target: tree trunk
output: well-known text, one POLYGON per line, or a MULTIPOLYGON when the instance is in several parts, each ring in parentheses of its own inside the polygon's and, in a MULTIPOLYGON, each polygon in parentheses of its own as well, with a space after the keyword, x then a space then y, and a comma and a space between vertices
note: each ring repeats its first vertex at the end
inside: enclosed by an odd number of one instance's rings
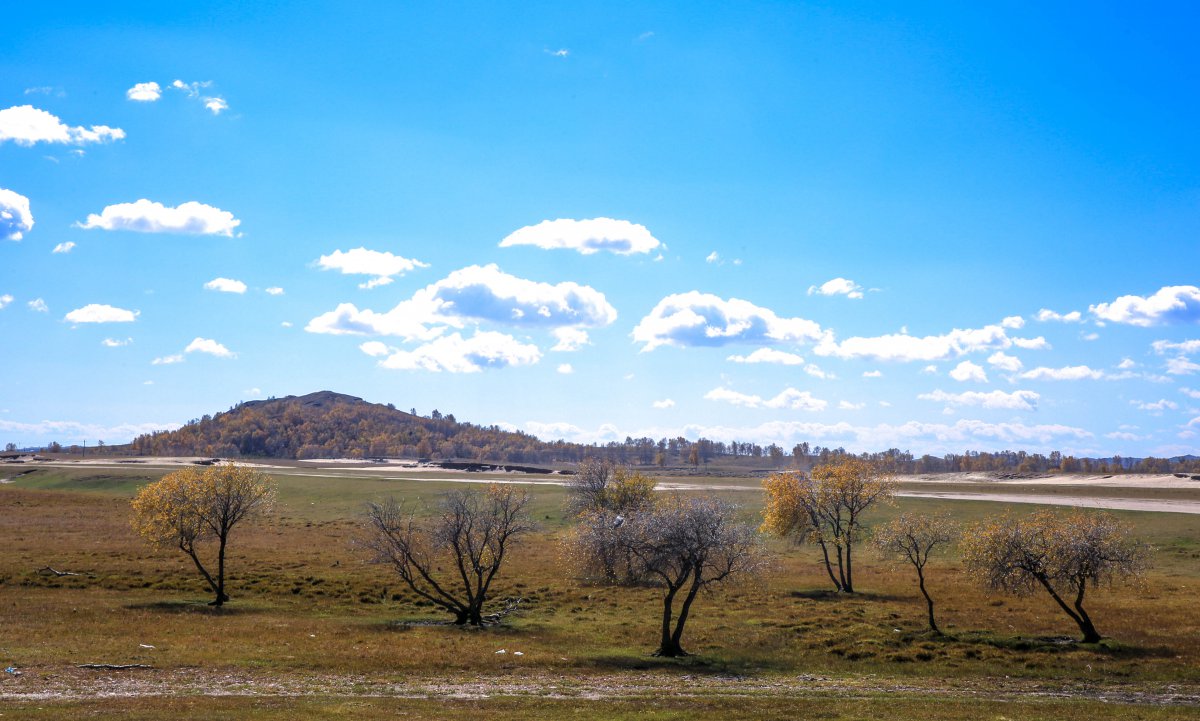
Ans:
POLYGON ((837 591, 841 593, 842 587, 840 582, 833 572, 832 566, 826 543, 822 540, 818 542, 822 551, 825 567, 829 576, 837 591))
POLYGON ((931 631, 940 636, 942 633, 935 622, 934 609, 934 603, 925 586, 925 579, 923 573, 923 569, 917 565, 917 569, 919 580, 919 586, 921 591, 927 602, 928 620, 929 626, 931 631))
POLYGON ((846 539, 845 560, 845 575, 843 589, 844 593, 854 593, 852 577, 852 542, 848 535, 846 539))
POLYGON ((216 596, 215 600, 209 604, 216 607, 222 606, 224 602, 228 601, 229 597, 225 594, 224 587, 225 555, 227 538, 227 534, 221 534, 219 538, 218 560, 217 581, 215 590, 216 596))
POLYGON ((678 590, 679 586, 669 586, 663 601, 663 612, 660 647, 655 655, 666 657, 674 657, 685 655, 682 649, 674 639, 671 632, 672 608, 674 598, 678 590))
POLYGON ((703 584, 701 580, 700 569, 695 569, 693 576, 693 583, 684 600, 671 637, 673 650, 677 656, 688 655, 682 650, 681 639, 691 606, 703 584))
POLYGON ((1089 616, 1083 607, 1083 600, 1086 587, 1086 579, 1079 579, 1079 589, 1075 600, 1074 605, 1079 617, 1079 625, 1084 637, 1081 642, 1088 643, 1098 643, 1102 638, 1098 632, 1089 616))

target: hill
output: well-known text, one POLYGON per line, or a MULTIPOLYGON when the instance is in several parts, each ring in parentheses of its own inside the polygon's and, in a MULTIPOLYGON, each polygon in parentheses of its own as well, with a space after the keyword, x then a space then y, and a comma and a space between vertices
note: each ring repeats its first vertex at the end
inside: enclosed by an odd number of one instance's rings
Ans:
POLYGON ((579 459, 584 447, 571 444, 548 444, 528 434, 458 422, 453 416, 433 412, 429 418, 398 410, 394 406, 367 402, 360 398, 327 390, 305 395, 244 402, 224 412, 194 420, 175 431, 163 431, 137 437, 129 447, 137 455, 178 455, 241 456, 298 459, 324 457, 370 458, 375 457, 429 457, 501 460, 517 462, 542 462, 579 459))

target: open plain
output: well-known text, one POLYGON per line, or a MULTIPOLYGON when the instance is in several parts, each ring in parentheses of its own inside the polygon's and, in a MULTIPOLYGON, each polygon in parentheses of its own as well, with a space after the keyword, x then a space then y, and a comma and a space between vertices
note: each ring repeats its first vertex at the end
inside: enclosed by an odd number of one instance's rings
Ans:
MULTIPOLYGON (((684 641, 692 656, 675 660, 652 658, 660 593, 654 588, 613 588, 580 584, 564 560, 561 542, 568 530, 561 477, 449 473, 415 467, 369 471, 351 464, 280 463, 266 469, 280 484, 279 506, 267 521, 237 529, 230 544, 230 604, 214 610, 186 556, 145 546, 130 529, 129 501, 139 487, 187 461, 6 464, 0 489, 0 629, 0 711, 7 718, 441 718, 492 717, 537 718, 878 718, 1167 719, 1200 717, 1200 622, 1193 605, 1200 586, 1200 529, 1192 512, 1168 512, 1200 504, 1200 490, 1179 479, 1129 477, 1120 485, 1057 477, 1002 482, 984 477, 905 478, 896 504, 871 513, 870 524, 905 510, 947 510, 961 522, 1078 497, 1117 509, 1116 500, 1156 503, 1155 510, 1117 511, 1153 547, 1154 567, 1139 586, 1096 590, 1088 601, 1105 640, 1093 646, 1073 642, 1074 626, 1042 595, 1019 598, 986 593, 962 573, 954 551, 931 562, 929 582, 946 636, 927 634, 912 572, 864 551, 858 563, 860 594, 832 594, 814 548, 771 542, 776 561, 761 580, 701 597, 684 641), (495 598, 523 598, 519 611, 482 630, 461 630, 406 591, 388 568, 369 564, 354 543, 364 503, 389 496, 427 503, 462 480, 530 482, 538 530, 518 547, 497 583, 495 598), (81 668, 88 663, 131 668, 81 668)), ((747 520, 757 521, 763 502, 757 478, 697 477, 664 481, 668 492, 716 493, 739 503, 747 520)))

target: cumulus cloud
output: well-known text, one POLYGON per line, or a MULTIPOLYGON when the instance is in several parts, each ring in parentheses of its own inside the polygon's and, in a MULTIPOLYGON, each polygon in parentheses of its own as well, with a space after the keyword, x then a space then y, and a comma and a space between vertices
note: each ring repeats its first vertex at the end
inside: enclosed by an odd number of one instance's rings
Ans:
POLYGON ((265 289, 266 293, 273 296, 278 296, 284 294, 284 289, 281 287, 269 287, 265 289))
POLYGON ((89 304, 83 307, 73 310, 66 314, 64 320, 73 323, 99 323, 122 322, 133 322, 141 311, 128 310, 105 304, 89 304))
POLYGON ((1121 370, 1129 370, 1137 366, 1136 362, 1129 358, 1124 358, 1118 363, 1117 368, 1121 370))
POLYGON ((213 96, 203 93, 206 89, 212 86, 212 81, 200 81, 187 83, 176 78, 171 84, 171 88, 184 92, 187 96, 200 102, 214 115, 218 115, 229 107, 226 101, 219 96, 213 96))
POLYGON ((523 227, 504 238, 499 244, 501 248, 528 245, 544 249, 571 249, 585 255, 606 251, 622 255, 650 252, 660 247, 661 243, 642 225, 623 220, 600 217, 586 220, 560 219, 543 221, 536 225, 523 227))
POLYGON ((663 298, 647 316, 642 319, 632 332, 634 340, 643 344, 643 353, 664 345, 681 347, 698 346, 719 346, 735 343, 757 343, 764 344, 785 342, 796 343, 820 339, 823 335, 819 324, 803 318, 781 318, 770 310, 736 298, 726 300, 714 295, 692 291, 663 298))
POLYGON ((1152 342, 1152 347, 1156 354, 1162 355, 1172 352, 1182 354, 1187 354, 1200 352, 1200 340, 1188 340, 1180 342, 1174 342, 1162 340, 1152 342))
POLYGON ((805 365, 803 369, 806 374, 821 379, 834 379, 836 376, 825 371, 815 364, 810 363, 805 365))
POLYGON ((1004 371, 1015 372, 1020 370, 1023 366, 1021 360, 1014 356, 1006 354, 1001 351, 998 351, 987 358, 987 362, 991 365, 1004 371))
POLYGON ((213 97, 207 97, 203 99, 203 103, 206 108, 215 115, 218 115, 229 107, 226 101, 222 98, 218 96, 213 97))
POLYGON ((4 308, 11 303, 14 299, 13 295, 8 294, 0 295, 0 309, 4 308))
POLYGON ((1179 389, 1181 393, 1193 399, 1200 400, 1200 390, 1197 390, 1185 387, 1179 389))
POLYGON ((48 306, 42 298, 38 298, 26 303, 30 310, 37 312, 49 313, 49 309, 48 306))
POLYGON ((1110 303, 1101 303, 1089 306, 1089 312, 1099 320, 1145 327, 1171 324, 1194 323, 1200 321, 1200 287, 1189 285, 1164 287, 1152 295, 1147 297, 1132 295, 1121 296, 1110 303))
POLYGON ((458 333, 439 338, 412 351, 397 351, 379 363, 382 367, 401 370, 423 370, 433 372, 466 373, 480 372, 486 368, 499 368, 535 364, 541 359, 541 353, 535 345, 523 343, 509 335, 487 331, 478 331, 470 338, 465 339, 458 333))
POLYGON ((1167 367, 1167 373, 1174 375, 1189 375, 1200 371, 1200 365, 1185 357, 1169 358, 1166 363, 1167 367))
POLYGON ((1019 390, 1008 394, 1002 391, 980 392, 973 391, 961 393, 948 393, 939 389, 929 393, 918 395, 918 399, 945 403, 952 406, 972 406, 990 409, 1025 410, 1036 410, 1037 405, 1040 395, 1034 391, 1019 390))
POLYGON ((824 410, 828 405, 827 401, 815 398, 809 391, 800 391, 790 387, 785 389, 773 398, 765 399, 759 396, 743 394, 726 388, 716 388, 705 394, 704 399, 730 403, 735 405, 753 408, 791 409, 795 410, 818 411, 824 410))
POLYGON ((1090 379, 1094 380, 1104 378, 1104 371, 1093 369, 1085 365, 1057 368, 1039 367, 1020 374, 1019 378, 1034 380, 1044 380, 1067 381, 1090 379))
POLYGON ((52 250, 52 253, 57 254, 63 254, 70 253, 77 245, 72 241, 68 241, 66 242, 57 244, 52 250))
POLYGON ((30 203, 28 198, 14 191, 0 188, 0 240, 20 241, 24 237, 24 233, 28 232, 34 227, 34 220, 30 208, 30 203))
POLYGON ((853 281, 845 278, 837 277, 825 282, 819 286, 814 285, 809 287, 807 293, 809 295, 817 294, 827 296, 844 295, 852 299, 859 299, 863 298, 862 287, 853 281))
POLYGON ((125 92, 128 100, 140 102, 153 102, 159 100, 163 91, 157 82, 151 81, 150 82, 138 83, 125 92))
POLYGON ((989 325, 978 329, 955 329, 946 334, 921 337, 913 336, 905 332, 874 337, 851 337, 837 343, 831 336, 816 346, 815 352, 821 355, 852 359, 860 358, 902 362, 947 360, 973 352, 1006 349, 1014 345, 1021 345, 1024 339, 1010 338, 1001 325, 989 325))
POLYGON ((580 328, 568 326, 554 329, 552 332, 557 342, 551 349, 552 351, 563 352, 572 352, 580 350, 584 346, 590 344, 590 339, 587 331, 580 328))
POLYGON ((236 354, 232 352, 220 343, 214 340, 200 337, 196 337, 184 350, 185 354, 195 353, 197 352, 211 355, 222 358, 235 358, 236 354))
POLYGON ((388 345, 379 341, 368 341, 360 344, 359 349, 368 356, 377 357, 387 355, 392 352, 388 345))
POLYGON ((1078 323, 1082 322, 1082 314, 1078 311, 1072 311, 1065 314, 1061 314, 1051 310, 1043 308, 1034 316, 1036 321, 1043 322, 1051 322, 1078 323))
POLYGON ((9 140, 21 146, 31 146, 40 142, 79 145, 117 140, 125 138, 124 130, 107 126, 69 127, 53 114, 29 105, 22 105, 0 110, 0 145, 9 140))
POLYGON ((988 379, 983 367, 970 361, 964 360, 949 372, 949 376, 954 380, 962 382, 973 381, 987 383, 988 379))
POLYGON ((236 228, 241 222, 230 212, 195 201, 185 202, 173 208, 145 199, 140 199, 132 203, 121 203, 105 207, 100 214, 89 214, 85 223, 76 223, 76 227, 85 229, 122 230, 147 233, 162 233, 233 236, 236 228))
POLYGON ((652 407, 658 409, 665 409, 673 407, 676 405, 674 400, 669 398, 668 398, 652 402, 652 407))
POLYGON ((604 294, 590 287, 572 282, 552 284, 523 279, 503 272, 494 263, 486 266, 471 266, 455 271, 445 278, 418 292, 417 296, 426 298, 437 306, 440 315, 521 326, 540 326, 549 327, 572 326, 600 327, 610 325, 617 318, 617 312, 607 301, 604 294))
POLYGON ((376 251, 360 247, 346 251, 336 250, 328 255, 322 255, 316 262, 319 267, 325 270, 337 270, 344 274, 353 274, 374 276, 371 280, 360 284, 360 288, 368 289, 391 283, 394 277, 402 276, 416 269, 430 267, 425 263, 386 252, 376 251))
POLYGON ((247 288, 246 284, 239 280, 219 277, 205 283, 203 287, 208 290, 212 290, 220 292, 243 294, 246 292, 247 288))
POLYGON ((1017 347, 1028 350, 1040 350, 1050 348, 1050 344, 1044 338, 1040 336, 1035 338, 1011 338, 1012 344, 1017 347))
POLYGON ((559 365, 556 370, 557 373, 567 375, 574 373, 574 369, 572 365, 568 363, 564 363, 559 365))
POLYGON ((771 348, 760 348, 748 355, 729 355, 726 360, 738 363, 749 364, 767 363, 785 365, 801 365, 805 362, 801 356, 771 348))
POLYGON ((863 409, 866 405, 865 403, 854 403, 844 400, 840 400, 837 407, 841 410, 849 410, 851 411, 863 409))
POLYGON ((406 340, 428 340, 441 334, 445 328, 430 327, 429 323, 437 322, 437 306, 408 299, 403 301, 390 311, 381 313, 367 309, 360 309, 352 303, 341 303, 333 310, 313 318, 304 329, 311 333, 341 335, 374 335, 402 337, 406 340))
POLYGON ((1001 326, 1008 329, 1020 329, 1024 327, 1025 321, 1022 316, 1007 316, 1001 322, 1001 326))
POLYGON ((1140 410, 1157 413, 1160 413, 1165 410, 1175 410, 1179 408, 1178 404, 1167 399, 1160 399, 1159 401, 1153 402, 1147 402, 1136 400, 1131 400, 1130 404, 1140 410))

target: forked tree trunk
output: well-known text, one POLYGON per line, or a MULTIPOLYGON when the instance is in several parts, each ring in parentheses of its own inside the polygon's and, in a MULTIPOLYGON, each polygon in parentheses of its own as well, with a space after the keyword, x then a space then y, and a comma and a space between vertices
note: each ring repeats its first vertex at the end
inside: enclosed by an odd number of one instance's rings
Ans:
POLYGON ((661 627, 661 639, 660 646, 655 655, 666 657, 678 657, 686 654, 672 633, 673 600, 680 587, 674 586, 669 586, 663 601, 663 615, 661 627))
POLYGON ((818 542, 823 554, 824 564, 828 574, 837 591, 841 593, 842 587, 841 583, 835 574, 834 574, 826 543, 822 540, 818 542))
POLYGON ((1044 576, 1036 576, 1037 580, 1043 585, 1055 601, 1077 624, 1083 636, 1081 643, 1098 643, 1102 638, 1082 605, 1086 586, 1081 581, 1073 609, 1064 601, 1044 576))

